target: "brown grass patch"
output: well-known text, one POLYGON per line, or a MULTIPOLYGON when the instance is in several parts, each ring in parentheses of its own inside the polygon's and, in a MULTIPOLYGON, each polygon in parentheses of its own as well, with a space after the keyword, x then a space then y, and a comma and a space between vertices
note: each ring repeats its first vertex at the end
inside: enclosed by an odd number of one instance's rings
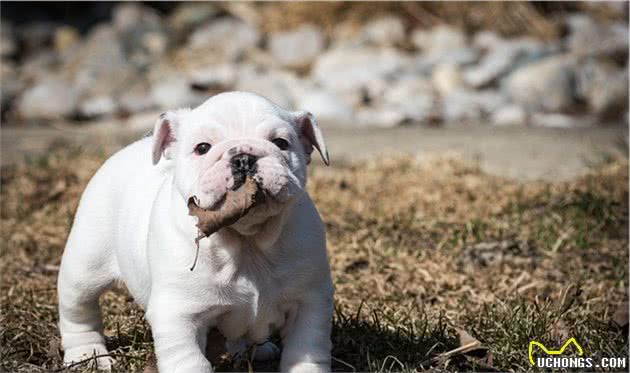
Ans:
MULTIPOLYGON (((609 321, 615 307, 628 299, 628 163, 621 160, 602 166, 589 175, 567 183, 530 182, 524 184, 484 174, 475 167, 447 157, 421 162, 408 158, 396 158, 329 168, 317 166, 312 169, 309 189, 327 225, 330 260, 336 289, 337 312, 333 335, 334 370, 389 371, 434 369, 443 370, 532 370, 527 360, 527 343, 534 338, 554 346, 570 336, 578 338, 588 356, 627 356, 627 333, 609 321), (440 354, 458 346, 456 328, 465 329, 486 348, 482 357, 470 354, 439 358, 440 354)), ((2 169, 0 285, 2 360, 0 370, 15 372, 43 372, 60 368, 55 285, 59 261, 80 193, 105 156, 83 151, 56 150, 47 158, 17 167, 2 169)), ((150 333, 140 310, 122 288, 103 296, 105 322, 110 345, 122 371, 140 372, 152 350, 150 333)), ((220 365, 221 370, 234 368, 232 361, 220 365)))

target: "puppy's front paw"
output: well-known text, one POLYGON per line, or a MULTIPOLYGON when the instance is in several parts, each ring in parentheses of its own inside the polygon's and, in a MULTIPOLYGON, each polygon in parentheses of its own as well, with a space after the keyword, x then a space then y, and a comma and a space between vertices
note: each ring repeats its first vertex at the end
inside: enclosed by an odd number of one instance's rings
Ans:
POLYGON ((86 366, 94 367, 100 370, 111 371, 113 365, 115 361, 111 356, 102 356, 108 354, 107 348, 102 344, 89 344, 91 345, 78 346, 64 351, 64 363, 66 366, 85 361, 86 366))

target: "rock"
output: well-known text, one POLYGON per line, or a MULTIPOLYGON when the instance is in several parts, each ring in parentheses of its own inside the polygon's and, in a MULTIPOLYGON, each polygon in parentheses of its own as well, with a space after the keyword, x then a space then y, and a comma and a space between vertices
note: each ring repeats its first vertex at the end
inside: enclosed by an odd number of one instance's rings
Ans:
POLYGON ((546 113, 538 112, 540 113, 535 113, 530 116, 530 122, 533 126, 555 128, 568 128, 585 127, 593 124, 594 122, 593 118, 586 116, 580 116, 580 117, 559 113, 546 113))
POLYGON ((101 96, 86 99, 79 103, 78 110, 78 114, 82 117, 86 119, 90 119, 107 116, 113 116, 117 110, 117 106, 112 97, 108 96, 101 96))
POLYGON ((153 63, 158 58, 165 53, 169 44, 169 37, 166 29, 162 22, 160 15, 153 9, 138 3, 128 2, 117 5, 113 11, 113 25, 120 38, 127 59, 135 66, 139 68, 144 68, 153 63))
POLYGON ((548 57, 535 63, 523 67, 515 71, 506 78, 505 87, 506 91, 515 103, 519 104, 530 110, 535 111, 541 110, 555 112, 569 110, 575 103, 575 82, 574 61, 566 56, 548 57))
POLYGON ((190 3, 180 3, 168 18, 167 22, 171 28, 181 35, 185 35, 197 27, 219 14, 220 10, 215 4, 203 2, 194 2, 190 3))
POLYGON ((430 82, 420 77, 414 76, 404 76, 395 82, 385 83, 379 91, 375 90, 372 92, 371 103, 371 107, 359 110, 358 117, 358 121, 362 124, 371 126, 386 127, 391 127, 409 123, 431 124, 435 122, 439 119, 436 112, 435 102, 430 82))
POLYGON ((619 22, 621 23, 600 24, 587 15, 583 14, 573 14, 568 16, 565 22, 568 29, 568 34, 565 40, 566 45, 571 52, 580 56, 615 56, 619 55, 627 59, 629 38, 627 23, 619 22))
POLYGON ((44 120, 57 119, 71 116, 75 111, 78 99, 78 95, 72 84, 57 77, 49 77, 24 91, 19 100, 17 107, 18 114, 20 118, 28 120, 44 120))
POLYGON ((414 61, 414 71, 427 75, 430 75, 435 67, 442 64, 461 65, 468 65, 476 62, 479 57, 478 49, 470 48, 467 44, 466 36, 458 29, 449 26, 441 25, 428 30, 415 30, 412 34, 412 42, 420 51, 414 61))
POLYGON ((481 35, 476 41, 476 43, 484 46, 488 51, 478 64, 467 68, 464 73, 464 80, 467 85, 476 88, 482 88, 495 84, 498 80, 511 71, 521 65, 532 62, 552 52, 551 50, 537 40, 526 38, 515 39, 506 41, 486 35, 486 36, 481 35))
POLYGON ((237 19, 229 17, 222 18, 210 21, 196 29, 189 38, 188 48, 201 52, 210 54, 214 56, 215 61, 234 61, 241 56, 248 50, 256 47, 261 39, 259 31, 253 27, 237 19))
POLYGON ((42 50, 51 46, 54 33, 58 25, 52 22, 34 22, 21 25, 17 28, 15 30, 20 41, 20 52, 25 54, 38 53, 42 51, 42 50))
POLYGON ((334 92, 322 89, 315 89, 310 92, 302 95, 296 98, 295 109, 306 110, 314 114, 317 119, 320 123, 331 124, 347 124, 353 122, 353 112, 350 106, 344 103, 342 99, 337 96, 334 92))
POLYGON ((189 107, 194 106, 203 102, 203 98, 195 95, 191 88, 189 83, 185 76, 181 74, 173 73, 159 80, 152 85, 150 96, 157 106, 159 108, 163 110, 181 107, 189 107))
POLYGON ((311 64, 324 48, 324 37, 321 31, 317 26, 310 24, 304 24, 292 30, 278 33, 274 33, 270 35, 269 44, 269 51, 277 63, 284 67, 297 68, 302 68, 311 64))
POLYGON ((342 47, 329 50, 316 60, 312 70, 312 75, 321 85, 339 93, 343 96, 357 95, 370 81, 391 77, 402 71, 409 63, 408 58, 396 50, 389 48, 377 48, 367 47, 359 48, 342 47))
POLYGON ((362 108, 357 111, 356 116, 356 124, 363 127, 373 127, 390 128, 395 127, 405 122, 405 116, 400 111, 395 108, 382 108, 378 109, 372 108, 362 108))
POLYGON ((68 26, 61 26, 55 30, 53 41, 54 48, 57 53, 62 54, 66 53, 67 51, 76 46, 77 46, 80 41, 80 37, 79 33, 75 28, 68 26))
POLYGON ((12 77, 12 79, 18 78, 20 80, 31 82, 35 82, 54 74, 54 70, 59 62, 59 57, 55 52, 49 49, 45 49, 38 53, 30 55, 21 65, 19 70, 20 74, 16 76, 12 77))
POLYGON ((125 113, 130 114, 146 111, 155 108, 156 104, 152 97, 150 88, 148 83, 142 80, 133 83, 124 89, 124 90, 118 98, 118 105, 121 111, 125 113))
POLYGON ((3 20, 0 24, 0 55, 2 58, 9 57, 13 56, 17 50, 17 45, 13 31, 12 24, 8 21, 3 20))
POLYGON ((221 65, 209 66, 189 72, 189 80, 193 88, 203 90, 229 90, 233 88, 237 80, 238 70, 231 64, 223 64, 221 65))
POLYGON ((433 69, 432 80, 433 85, 438 92, 443 95, 446 95, 463 86, 463 79, 461 70, 458 65, 452 64, 444 63, 439 65, 438 65, 433 69))
POLYGON ((282 107, 286 109, 294 109, 294 102, 288 82, 292 78, 289 73, 275 70, 271 70, 267 71, 250 65, 247 65, 240 69, 236 86, 237 90, 253 92, 265 97, 282 107))
POLYGON ((428 54, 434 54, 443 52, 454 49, 465 48, 467 45, 466 37, 462 31, 453 27, 445 25, 440 25, 428 30, 414 30, 411 37, 413 44, 419 49, 428 54))
POLYGON ((478 51, 472 48, 465 47, 463 48, 459 48, 435 52, 427 54, 425 53, 419 53, 414 60, 413 70, 424 75, 430 75, 435 67, 439 65, 446 64, 461 66, 472 64, 476 62, 478 58, 478 51))
POLYGON ((384 46, 389 47, 403 44, 405 40, 405 26, 401 19, 398 17, 391 15, 378 18, 369 22, 361 29, 359 37, 363 43, 366 43, 378 46, 384 46))
POLYGON ((527 114, 525 110, 520 106, 512 104, 508 104, 497 109, 491 116, 491 124, 499 126, 523 126, 527 124, 527 114))
POLYGON ((137 73, 127 61, 117 34, 114 29, 106 25, 101 25, 92 29, 83 44, 78 48, 74 49, 64 57, 64 61, 61 71, 73 80, 74 86, 83 98, 89 97, 112 96, 125 86, 136 77, 137 73))
POLYGON ((621 69, 611 62, 607 61, 595 60, 590 59, 584 63, 579 64, 577 68, 577 93, 581 100, 586 101, 591 112, 596 114, 603 119, 617 119, 627 112, 628 106, 628 68, 621 69))
POLYGON ((159 14, 154 9, 136 2, 124 2, 116 5, 112 12, 112 24, 115 30, 120 33, 124 33, 140 25, 152 25, 156 27, 160 27, 162 22, 159 14))
POLYGON ((493 31, 484 30, 475 34, 472 41, 472 45, 476 48, 487 50, 493 49, 500 45, 502 45, 507 41, 493 31))
POLYGON ((505 104, 508 99, 498 91, 490 90, 474 91, 466 89, 459 89, 443 97, 442 104, 442 114, 444 121, 448 122, 471 121, 478 121, 490 115, 499 108, 505 104))

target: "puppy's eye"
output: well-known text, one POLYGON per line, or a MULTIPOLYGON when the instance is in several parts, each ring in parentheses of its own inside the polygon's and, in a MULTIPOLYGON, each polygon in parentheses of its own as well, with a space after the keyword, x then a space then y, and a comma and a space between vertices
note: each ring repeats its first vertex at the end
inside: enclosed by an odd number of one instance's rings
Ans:
POLYGON ((208 143, 201 143, 197 144, 194 150, 194 152, 198 155, 203 155, 207 153, 211 148, 211 145, 208 143))
POLYGON ((277 138, 272 140, 272 144, 273 142, 279 149, 283 150, 287 150, 289 146, 289 145, 288 141, 282 138, 277 138))

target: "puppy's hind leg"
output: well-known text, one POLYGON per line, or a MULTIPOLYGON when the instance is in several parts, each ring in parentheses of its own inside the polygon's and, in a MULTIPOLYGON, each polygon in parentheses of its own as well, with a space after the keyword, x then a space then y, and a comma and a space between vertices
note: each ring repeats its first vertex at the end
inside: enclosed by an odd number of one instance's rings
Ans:
POLYGON ((105 344, 101 315, 98 301, 101 294, 110 287, 116 277, 112 266, 113 254, 108 247, 108 236, 96 231, 104 228, 91 226, 89 230, 84 224, 90 224, 81 218, 78 213, 64 252, 58 279, 59 319, 59 325, 64 351, 64 363, 68 364, 84 360, 91 357, 100 356, 93 361, 99 369, 110 370, 114 360, 108 356, 102 356, 108 353, 105 344))

